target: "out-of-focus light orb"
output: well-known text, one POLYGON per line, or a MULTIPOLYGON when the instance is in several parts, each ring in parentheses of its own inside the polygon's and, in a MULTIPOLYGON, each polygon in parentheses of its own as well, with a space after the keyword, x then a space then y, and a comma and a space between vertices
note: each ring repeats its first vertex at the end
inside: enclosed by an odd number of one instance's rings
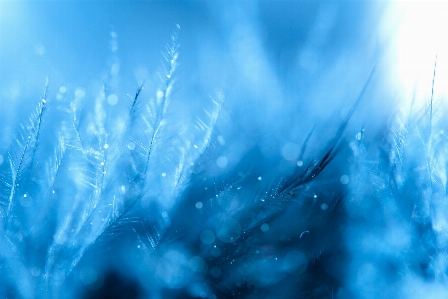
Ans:
MULTIPOLYGON (((392 63, 397 66, 398 81, 408 98, 414 96, 419 101, 426 101, 430 98, 435 64, 437 62, 436 72, 434 86, 434 98, 446 97, 448 93, 448 54, 448 2, 444 1, 396 1, 393 7, 394 13, 390 16, 394 15, 400 19, 398 30, 395 37, 392 42, 395 50, 392 63)), ((391 17, 390 23, 394 22, 393 17, 391 17)))
POLYGON ((283 265, 285 270, 289 273, 293 275, 299 275, 305 271, 307 267, 308 263, 308 259, 306 257, 303 253, 299 251, 294 250, 290 252, 285 256, 283 265))
POLYGON ((210 252, 213 257, 217 257, 221 255, 221 251, 218 247, 214 247, 210 250, 212 251, 210 252))
POLYGON ((221 168, 225 168, 226 167, 228 163, 228 159, 224 156, 222 156, 218 158, 216 162, 217 166, 221 168))
POLYGON ((237 240, 240 235, 241 231, 241 227, 238 221, 234 219, 230 218, 224 221, 217 226, 216 232, 217 238, 221 241, 225 243, 231 243, 237 240))
POLYGON ((204 230, 200 235, 201 242, 204 244, 210 244, 214 242, 215 238, 215 237, 214 233, 210 230, 204 230))
POLYGON ((285 160, 294 160, 298 157, 300 152, 300 148, 297 144, 290 142, 288 142, 283 145, 281 149, 281 154, 285 160))
POLYGON ((112 106, 117 104, 118 102, 118 96, 114 94, 110 94, 107 98, 107 101, 109 105, 113 105, 112 106))
POLYGON ((188 282, 189 277, 187 269, 189 268, 189 259, 183 254, 185 253, 175 250, 168 250, 158 262, 156 269, 156 273, 165 283, 169 288, 178 288, 183 286, 188 282))
POLYGON ((263 223, 260 228, 261 230, 261 231, 265 232, 269 231, 269 225, 267 223, 263 223))
POLYGON ((212 267, 214 268, 211 268, 210 273, 213 277, 219 277, 221 275, 221 271, 220 268, 216 267, 212 267))
POLYGON ((162 98, 164 96, 164 92, 160 90, 158 90, 156 94, 157 98, 162 98))
POLYGON ((344 185, 348 184, 350 180, 348 175, 342 175, 340 178, 340 179, 341 184, 345 184, 344 185))
POLYGON ((193 256, 189 261, 189 266, 192 271, 199 272, 203 270, 205 266, 205 261, 199 256, 193 256))
POLYGON ((20 205, 25 208, 27 208, 31 206, 32 206, 33 202, 33 201, 32 197, 27 195, 28 194, 24 194, 23 197, 20 197, 20 205))
POLYGON ((39 276, 41 274, 41 270, 37 267, 32 267, 30 270, 31 275, 35 277, 39 276))
POLYGON ((98 273, 97 273, 96 269, 91 266, 86 266, 82 268, 79 273, 79 277, 82 283, 86 284, 91 284, 95 283, 98 277, 98 273))
POLYGON ((86 94, 84 89, 80 87, 79 87, 75 90, 75 94, 76 98, 81 99, 85 97, 85 93, 86 94))

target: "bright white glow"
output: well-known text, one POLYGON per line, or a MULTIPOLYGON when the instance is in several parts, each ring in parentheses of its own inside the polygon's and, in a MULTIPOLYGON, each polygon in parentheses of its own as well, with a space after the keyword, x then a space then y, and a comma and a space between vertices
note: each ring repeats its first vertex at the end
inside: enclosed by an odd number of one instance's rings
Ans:
POLYGON ((396 51, 395 56, 397 67, 397 73, 400 85, 404 90, 406 96, 410 99, 415 91, 415 98, 422 104, 429 99, 431 95, 432 81, 434 70, 434 65, 437 57, 436 75, 434 85, 434 98, 435 100, 448 95, 448 60, 448 2, 444 1, 398 1, 396 4, 396 12, 401 13, 401 20, 398 32, 394 42, 396 51))

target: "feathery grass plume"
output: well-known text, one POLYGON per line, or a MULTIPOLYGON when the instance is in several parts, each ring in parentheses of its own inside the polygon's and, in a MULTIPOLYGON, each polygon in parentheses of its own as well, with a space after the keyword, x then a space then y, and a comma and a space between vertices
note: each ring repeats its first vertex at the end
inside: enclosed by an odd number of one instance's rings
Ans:
POLYGON ((375 139, 381 141, 377 144, 368 144, 364 139, 364 131, 358 132, 356 140, 351 141, 351 148, 354 156, 352 189, 350 193, 351 200, 347 208, 349 220, 358 222, 359 226, 347 228, 347 246, 353 258, 350 263, 353 276, 349 276, 348 295, 358 298, 377 298, 377 288, 372 282, 383 284, 390 280, 395 281, 396 288, 388 288, 381 298, 401 297, 418 298, 417 294, 411 294, 407 291, 418 285, 421 290, 444 297, 446 293, 442 287, 446 279, 446 272, 448 265, 444 252, 448 244, 445 232, 447 225, 446 203, 447 189, 447 162, 448 146, 445 134, 446 128, 442 117, 447 109, 446 104, 440 99, 434 99, 434 81, 436 73, 435 64, 429 100, 421 108, 413 102, 412 106, 401 109, 393 114, 384 130, 375 139), (361 271, 370 275, 364 279, 360 276, 361 271), (362 244, 362 251, 356 244, 362 244))
POLYGON ((143 84, 137 91, 131 106, 129 117, 125 120, 127 133, 114 143, 110 143, 106 138, 111 135, 106 130, 110 125, 105 125, 106 120, 101 105, 105 98, 103 89, 95 104, 95 113, 91 118, 87 118, 86 132, 82 135, 74 124, 73 137, 74 144, 70 144, 71 162, 73 174, 70 179, 75 187, 73 204, 67 206, 66 216, 61 221, 61 225, 55 234, 55 240, 49 250, 45 267, 46 283, 49 296, 56 294, 90 248, 96 244, 107 244, 109 238, 125 233, 134 232, 139 240, 144 240, 150 249, 156 248, 160 239, 170 222, 170 210, 175 204, 189 175, 189 169, 207 146, 223 100, 222 94, 218 94, 217 99, 213 101, 213 108, 208 112, 206 121, 197 121, 200 125, 196 127, 197 134, 191 134, 187 123, 173 122, 176 118, 168 112, 167 106, 171 98, 174 71, 177 66, 177 32, 172 39, 173 43, 168 49, 168 57, 169 67, 161 88, 156 92, 156 100, 151 99, 146 106, 146 111, 137 109, 138 101, 143 84), (120 174, 126 156, 130 156, 137 172, 128 172, 128 176, 124 177, 120 174), (137 149, 122 145, 131 139, 140 149, 140 156, 136 155, 137 149), (136 113, 141 113, 141 118, 146 126, 144 132, 139 131, 143 122, 137 123, 136 113), (115 151, 115 155, 109 156, 110 151, 115 151))
POLYGON ((0 256, 6 267, 17 274, 24 273, 15 280, 9 282, 16 288, 22 286, 21 295, 25 297, 33 296, 32 287, 32 278, 26 266, 30 258, 25 252, 30 249, 31 244, 28 239, 29 230, 32 225, 33 212, 26 209, 35 204, 34 201, 40 199, 32 191, 35 178, 32 173, 34 169, 38 168, 36 156, 47 102, 48 81, 47 79, 43 94, 34 113, 30 117, 28 125, 21 125, 20 136, 16 136, 9 153, 10 177, 9 181, 4 174, 2 182, 9 188, 9 196, 6 202, 2 202, 2 210, 0 211, 2 218, 1 226, 2 250, 0 256))
POLYGON ((15 143, 9 157, 11 172, 11 185, 10 183, 11 190, 8 202, 8 206, 6 211, 6 215, 9 216, 13 209, 15 204, 14 200, 15 200, 16 193, 22 178, 32 165, 35 154, 38 144, 40 131, 43 118, 44 109, 47 101, 47 94, 48 84, 47 82, 43 96, 37 107, 35 112, 30 117, 29 123, 26 127, 22 125, 21 135, 15 138, 15 143))

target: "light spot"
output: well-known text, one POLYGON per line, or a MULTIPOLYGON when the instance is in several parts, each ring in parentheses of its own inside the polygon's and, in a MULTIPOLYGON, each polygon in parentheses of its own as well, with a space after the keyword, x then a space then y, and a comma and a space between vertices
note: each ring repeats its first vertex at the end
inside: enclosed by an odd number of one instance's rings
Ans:
POLYGON ((216 234, 218 239, 225 243, 231 243, 237 240, 241 233, 241 227, 239 223, 236 219, 230 218, 229 218, 217 225, 216 234))
POLYGON ((42 45, 36 45, 34 48, 34 53, 39 56, 41 56, 45 54, 45 47, 42 45))
POLYGON ((107 98, 107 100, 108 104, 113 106, 117 104, 118 102, 118 96, 114 94, 110 94, 107 98))
POLYGON ((92 284, 96 282, 98 277, 98 273, 97 273, 96 269, 91 266, 86 266, 82 268, 79 273, 79 277, 82 283, 88 285, 92 284))
POLYGON ((211 250, 211 254, 213 257, 217 257, 221 255, 221 250, 217 247, 213 247, 211 250))
POLYGON ((161 173, 162 177, 166 177, 166 173, 162 173, 162 175, 161 173))
POLYGON ((126 187, 123 185, 121 185, 120 188, 121 193, 124 194, 126 191, 126 187))
POLYGON ((221 275, 221 271, 220 268, 216 267, 212 267, 214 268, 211 268, 210 273, 213 277, 219 277, 221 275))
POLYGON ((297 163, 297 166, 301 167, 302 165, 303 167, 303 161, 299 160, 297 163))
POLYGON ((299 275, 303 273, 306 269, 308 264, 308 261, 306 257, 303 253, 299 251, 294 250, 290 252, 289 252, 284 259, 284 261, 283 266, 286 271, 292 275, 299 275))
POLYGON ((158 98, 162 98, 164 96, 164 92, 160 90, 158 90, 156 94, 156 95, 158 98))
POLYGON ((260 177, 259 175, 258 180, 261 181, 262 179, 261 175, 260 177))
POLYGON ((349 176, 345 175, 342 175, 340 178, 340 182, 345 185, 349 183, 349 176))
POLYGON ((321 209, 325 211, 326 210, 328 209, 328 204, 324 203, 321 205, 321 209))
POLYGON ((304 234, 308 233, 309 235, 309 231, 305 230, 307 231, 303 231, 300 235, 300 238, 303 238, 301 237, 305 235, 304 234))
POLYGON ((118 74, 120 69, 120 65, 119 63, 116 63, 112 64, 112 65, 110 69, 110 73, 112 77, 116 77, 118 74))
POLYGON ((64 86, 62 86, 59 88, 59 92, 62 94, 64 94, 67 90, 68 89, 64 86))
POLYGON ((80 87, 79 87, 75 90, 75 94, 76 98, 81 99, 85 97, 86 93, 84 89, 80 87))
POLYGON ((156 275, 161 278, 166 285, 171 288, 180 288, 188 282, 189 274, 188 276, 189 268, 189 260, 182 252, 175 250, 170 250, 164 254, 162 258, 159 259, 155 270, 156 275))
POLYGON ((267 223, 263 223, 265 224, 262 224, 260 228, 261 230, 261 231, 265 232, 269 231, 269 225, 267 223))
POLYGON ((100 164, 101 166, 105 166, 103 165, 105 164, 103 160, 100 164))
POLYGON ((205 263, 203 259, 199 256, 193 256, 189 261, 189 265, 190 269, 196 272, 199 272, 203 270, 205 265, 205 263))
POLYGON ((217 163, 218 167, 222 168, 226 167, 228 163, 228 159, 224 156, 219 157, 216 161, 216 165, 217 163))
POLYGON ((31 275, 35 277, 39 276, 41 274, 41 270, 37 267, 32 267, 30 270, 31 275))
POLYGON ((300 152, 300 148, 297 144, 289 142, 287 143, 285 143, 281 149, 281 155, 282 155, 284 159, 289 160, 289 161, 297 159, 297 156, 298 158, 300 152))
POLYGON ((67 237, 65 233, 61 233, 63 234, 60 234, 54 238, 55 242, 60 245, 65 244, 67 241, 67 237))
POLYGON ((20 204, 22 207, 27 208, 31 206, 33 202, 32 197, 27 195, 28 194, 24 194, 23 197, 20 198, 20 204))
POLYGON ((218 138, 217 139, 220 144, 221 145, 225 145, 225 141, 224 138, 220 135, 216 137, 218 138))
POLYGON ((135 148, 135 143, 133 142, 129 142, 127 146, 129 150, 134 150, 135 148))
POLYGON ((357 140, 361 140, 362 138, 362 134, 363 133, 359 132, 355 135, 355 137, 357 140))
POLYGON ((203 203, 201 202, 197 202, 195 206, 196 206, 197 209, 202 209, 203 205, 203 203))
POLYGON ((210 244, 214 242, 215 238, 215 234, 210 230, 204 230, 200 235, 200 239, 203 244, 210 244))
POLYGON ((107 145, 106 143, 103 147, 104 149, 108 149, 109 147, 108 143, 107 145))

